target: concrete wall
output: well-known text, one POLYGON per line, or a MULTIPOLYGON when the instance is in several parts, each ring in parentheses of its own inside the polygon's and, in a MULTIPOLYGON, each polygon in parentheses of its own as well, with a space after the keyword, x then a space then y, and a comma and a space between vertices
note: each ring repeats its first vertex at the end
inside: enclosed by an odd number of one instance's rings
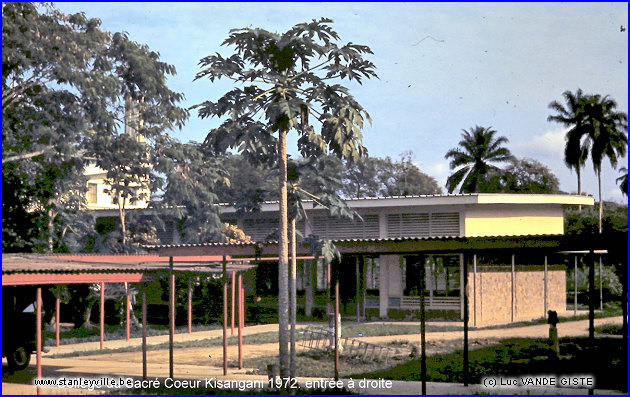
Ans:
POLYGON ((467 206, 465 211, 464 230, 464 235, 468 237, 481 236, 546 234, 564 234, 564 227, 563 208, 559 205, 517 205, 498 204, 494 205, 481 205, 467 206))
MULTIPOLYGON (((546 316, 545 308, 544 275, 544 270, 527 270, 514 272, 514 297, 512 293, 512 278, 510 267, 506 267, 500 271, 478 271, 475 277, 469 272, 469 313, 471 326, 490 323, 506 323, 512 321, 512 310, 514 321, 526 320, 546 316)), ((549 270, 547 286, 547 310, 554 310, 560 312, 566 311, 566 272, 562 270, 549 270)))
MULTIPOLYGON (((104 180, 106 177, 106 172, 103 170, 93 165, 88 165, 85 170, 85 176, 88 180, 88 187, 92 184, 96 184, 97 188, 96 203, 87 202, 87 209, 118 209, 118 205, 112 203, 112 199, 109 193, 105 192, 110 188, 110 185, 106 184, 104 180)), ((146 199, 138 200, 132 204, 128 200, 125 206, 126 209, 142 208, 147 208, 150 196, 150 190, 144 189, 139 191, 139 193, 145 193, 147 197, 146 199)))

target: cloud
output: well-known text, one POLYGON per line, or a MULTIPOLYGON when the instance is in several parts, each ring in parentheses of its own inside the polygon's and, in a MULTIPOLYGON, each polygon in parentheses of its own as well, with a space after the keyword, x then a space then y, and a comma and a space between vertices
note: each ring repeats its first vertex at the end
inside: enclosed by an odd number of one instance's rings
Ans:
POLYGON ((440 161, 434 163, 425 165, 421 164, 416 164, 420 169, 421 171, 426 173, 436 179, 439 186, 444 187, 450 172, 449 167, 448 161, 440 161))
POLYGON ((557 129, 550 130, 538 135, 530 136, 527 140, 523 141, 514 142, 513 147, 515 152, 522 153, 523 157, 545 158, 549 156, 564 156, 565 137, 568 129, 564 128, 559 128, 557 129))

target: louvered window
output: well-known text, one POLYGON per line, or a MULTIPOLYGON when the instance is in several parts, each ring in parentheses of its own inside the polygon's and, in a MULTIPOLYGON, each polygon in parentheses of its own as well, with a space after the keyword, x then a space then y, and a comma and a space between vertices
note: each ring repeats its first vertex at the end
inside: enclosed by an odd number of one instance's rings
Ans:
POLYGON ((430 236, 459 236, 460 232, 459 217, 458 213, 449 212, 449 213, 431 213, 430 232, 430 236))
POLYGON ((391 238, 400 237, 420 237, 443 236, 459 236, 459 215, 456 211, 451 213, 413 213, 391 214, 387 214, 387 236, 391 238))
POLYGON ((363 221, 357 219, 353 220, 335 218, 324 216, 316 216, 312 218, 312 234, 328 239, 354 239, 375 238, 379 238, 379 222, 378 215, 362 215, 363 221))

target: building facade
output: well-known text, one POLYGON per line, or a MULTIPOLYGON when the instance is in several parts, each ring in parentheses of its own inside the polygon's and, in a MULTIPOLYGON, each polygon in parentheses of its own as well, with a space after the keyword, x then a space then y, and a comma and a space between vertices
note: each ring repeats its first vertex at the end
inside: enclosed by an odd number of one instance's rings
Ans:
MULTIPOLYGON (((573 205, 594 205, 593 197, 569 195, 500 194, 474 194, 376 198, 346 200, 347 205, 358 213, 361 219, 349 220, 330 217, 327 210, 306 201, 306 218, 298 223, 297 228, 303 236, 316 235, 329 240, 509 236, 558 235, 564 234, 564 208, 573 205)), ((423 265, 426 285, 425 298, 427 309, 449 318, 462 316, 464 300, 461 292, 463 265, 460 255, 429 254, 421 257, 392 255, 346 257, 342 259, 340 281, 346 314, 354 310, 384 318, 411 318, 420 309, 419 276, 423 265)), ((525 320, 544 316, 548 310, 566 311, 566 272, 561 258, 553 257, 532 258, 524 256, 507 254, 481 257, 474 256, 469 266, 469 309, 472 325, 525 320)), ((222 207, 222 221, 235 224, 255 241, 264 241, 278 229, 278 202, 269 202, 262 205, 260 211, 254 214, 240 214, 231 206, 222 207)), ((315 289, 327 289, 328 283, 327 268, 323 261, 313 264, 313 282, 315 289)), ((311 265, 306 261, 301 265, 298 276, 298 288, 306 288, 305 268, 311 265)))

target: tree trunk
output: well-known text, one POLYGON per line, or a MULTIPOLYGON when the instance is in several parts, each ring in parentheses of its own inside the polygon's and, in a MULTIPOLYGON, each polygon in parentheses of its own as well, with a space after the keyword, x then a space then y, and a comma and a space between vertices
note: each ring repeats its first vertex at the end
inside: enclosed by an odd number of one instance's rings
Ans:
POLYGON ((598 216, 599 220, 599 233, 601 234, 603 230, 602 217, 603 219, 603 200, 602 196, 601 177, 601 169, 600 167, 597 171, 598 180, 599 202, 598 216))
MULTIPOLYGON (((581 195, 581 172, 579 163, 576 167, 577 181, 577 191, 578 195, 581 195)), ((580 204, 578 207, 579 212, 583 211, 582 210, 582 206, 580 204)))
POLYGON ((296 221, 294 217, 291 221, 291 262, 289 283, 290 295, 290 377, 295 379, 296 373, 296 341, 295 337, 296 327, 296 311, 297 307, 296 286, 297 263, 296 256, 296 245, 297 241, 296 236, 296 221))
POLYGON ((304 260, 304 278, 305 300, 305 315, 308 319, 312 317, 312 310, 314 305, 313 286, 313 265, 314 261, 308 260, 304 260))
POLYGON ((121 231, 122 236, 121 240, 123 245, 125 245, 127 241, 126 230, 125 211, 124 206, 125 208, 125 202, 126 198, 122 198, 119 194, 118 203, 119 212, 121 231))
POLYGON ((93 303, 95 302, 89 302, 86 307, 85 309, 84 316, 83 328, 86 329, 92 329, 93 325, 90 320, 92 309, 93 303))
POLYGON ((288 205, 287 192, 287 158, 286 137, 287 131, 280 130, 278 143, 279 147, 279 168, 280 172, 279 179, 280 200, 279 205, 279 232, 278 291, 279 289, 278 304, 279 336, 279 361, 280 377, 285 378, 289 377, 289 356, 288 313, 289 306, 288 285, 288 214, 287 209, 288 205))
POLYGON ((48 253, 52 255, 54 247, 54 242, 53 238, 54 234, 54 214, 52 209, 49 209, 48 212, 48 253))

